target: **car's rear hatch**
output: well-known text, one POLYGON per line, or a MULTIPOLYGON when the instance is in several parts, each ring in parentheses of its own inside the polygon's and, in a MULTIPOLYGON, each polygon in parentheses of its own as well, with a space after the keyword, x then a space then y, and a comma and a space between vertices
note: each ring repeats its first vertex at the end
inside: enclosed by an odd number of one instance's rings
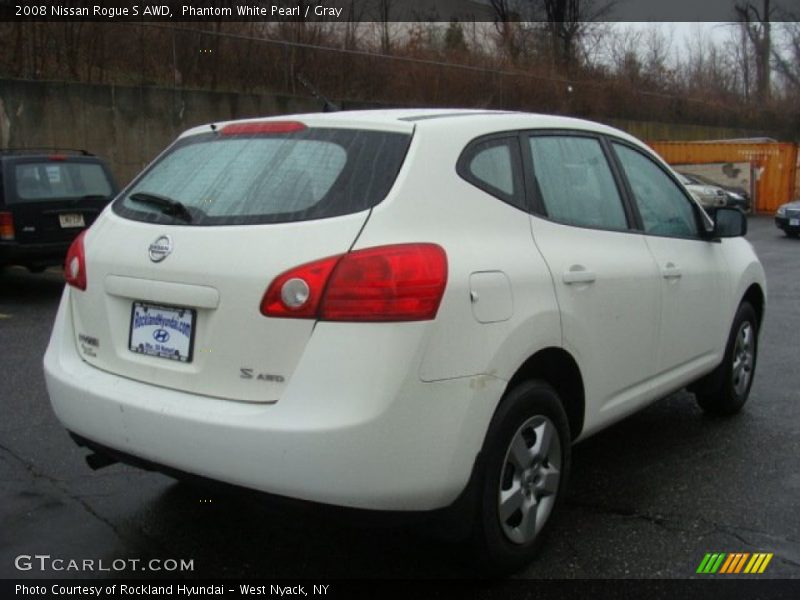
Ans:
POLYGON ((38 156, 14 156, 5 158, 5 204, 0 210, 11 214, 14 230, 14 241, 22 245, 68 243, 81 231, 93 223, 97 216, 117 192, 116 185, 107 167, 96 157, 68 154, 51 154, 38 156))
POLYGON ((410 131, 319 127, 279 124, 223 127, 182 138, 130 185, 85 238, 87 289, 71 293, 76 341, 84 359, 97 367, 136 380, 210 396, 247 401, 276 402, 289 381, 316 323, 313 319, 272 318, 261 315, 260 304, 270 282, 287 269, 321 258, 345 253, 353 246, 373 206, 388 194, 401 167, 410 139, 410 131))

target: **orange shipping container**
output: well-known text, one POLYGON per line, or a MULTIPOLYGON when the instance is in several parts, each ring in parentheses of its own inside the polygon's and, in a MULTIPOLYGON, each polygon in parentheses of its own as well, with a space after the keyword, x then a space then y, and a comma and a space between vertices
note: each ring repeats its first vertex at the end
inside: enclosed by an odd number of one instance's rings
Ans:
POLYGON ((678 142, 666 141, 650 142, 649 145, 671 165, 726 163, 749 163, 757 175, 754 187, 755 211, 773 213, 782 204, 795 199, 798 162, 798 144, 755 140, 732 140, 730 141, 696 142, 678 142))

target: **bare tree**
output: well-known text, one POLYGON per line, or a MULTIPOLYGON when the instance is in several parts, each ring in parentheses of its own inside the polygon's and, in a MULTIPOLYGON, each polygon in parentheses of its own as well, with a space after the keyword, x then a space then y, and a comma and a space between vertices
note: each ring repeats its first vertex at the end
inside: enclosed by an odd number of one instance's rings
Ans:
POLYGON ((727 51, 734 66, 737 89, 745 103, 750 103, 753 93, 753 86, 754 56, 750 49, 749 37, 747 31, 747 24, 743 21, 729 23, 731 28, 726 45, 727 51))
POLYGON ((756 91, 758 99, 763 102, 770 99, 770 62, 772 53, 771 18, 774 11, 770 6, 770 0, 761 0, 760 11, 757 2, 743 2, 735 4, 735 9, 738 19, 742 22, 754 52, 756 71, 756 91))
POLYGON ((696 30, 692 39, 688 40, 679 67, 681 82, 684 92, 688 96, 702 97, 706 102, 735 102, 741 97, 738 93, 737 76, 737 67, 730 54, 702 30, 696 30))
POLYGON ((517 0, 491 0, 491 4, 495 17, 494 22, 495 28, 499 37, 499 45, 506 53, 512 62, 516 62, 519 54, 516 31, 517 27, 515 22, 518 18, 518 13, 512 9, 512 5, 517 3, 517 0))
POLYGON ((510 23, 521 18, 546 22, 552 58, 557 66, 569 68, 576 66, 580 55, 579 49, 582 38, 590 27, 608 13, 615 4, 617 0, 490 0, 495 14, 495 24, 508 49, 519 51, 519 45, 513 46, 514 39, 511 34, 515 29, 510 23))
POLYGON ((365 8, 363 3, 357 3, 356 0, 350 0, 346 9, 347 17, 345 23, 345 28, 343 44, 346 49, 356 49, 358 46, 358 30, 364 15, 365 8))
POLYGON ((542 6, 549 26, 553 55, 558 65, 567 68, 574 66, 577 61, 579 43, 587 28, 591 23, 599 20, 609 12, 615 3, 614 1, 582 0, 537 0, 542 6))
POLYGON ((644 47, 645 51, 644 58, 645 66, 647 71, 651 76, 663 80, 671 71, 669 64, 670 62, 670 54, 672 49, 670 40, 673 36, 672 31, 668 34, 656 26, 652 26, 647 32, 644 37, 644 47))
POLYGON ((643 67, 642 61, 639 52, 642 46, 644 32, 630 27, 619 27, 605 37, 605 54, 615 73, 633 81, 638 81, 643 67))
POLYGON ((379 0, 378 4, 378 8, 380 23, 380 42, 381 52, 388 55, 391 51, 391 42, 390 29, 391 13, 393 5, 393 0, 379 0))
POLYGON ((787 11, 782 16, 781 28, 783 33, 781 37, 783 41, 780 48, 773 48, 773 56, 776 71, 796 94, 800 93, 800 14, 794 14, 787 11))

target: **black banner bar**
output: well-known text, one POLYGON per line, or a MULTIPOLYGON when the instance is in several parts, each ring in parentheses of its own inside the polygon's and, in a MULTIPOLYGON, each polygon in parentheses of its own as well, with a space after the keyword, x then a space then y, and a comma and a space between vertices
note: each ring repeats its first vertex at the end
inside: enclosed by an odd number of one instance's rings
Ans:
MULTIPOLYGON (((206 21, 225 22, 259 21, 272 22, 287 21, 364 22, 496 22, 498 13, 490 0, 244 0, 236 1, 196 0, 0 0, 0 21, 124 21, 147 22, 206 21)), ((737 20, 733 0, 669 0, 640 0, 632 1, 595 0, 583 3, 582 14, 586 20, 613 22, 723 22, 737 20)), ((500 0, 503 4, 504 21, 546 21, 543 3, 526 0, 500 0)), ((799 12, 796 0, 771 0, 769 19, 773 22, 797 20, 799 12)))
POLYGON ((774 580, 744 579, 733 576, 696 580, 531 580, 475 581, 341 580, 247 580, 150 580, 4 580, 0 592, 3 598, 29 598, 63 600, 80 600, 92 598, 224 598, 230 600, 244 598, 316 598, 320 600, 363 599, 378 600, 432 598, 468 600, 508 600, 512 599, 561 600, 565 598, 578 598, 590 600, 647 598, 647 600, 672 599, 680 600, 735 599, 794 600, 800 596, 800 580, 774 580))

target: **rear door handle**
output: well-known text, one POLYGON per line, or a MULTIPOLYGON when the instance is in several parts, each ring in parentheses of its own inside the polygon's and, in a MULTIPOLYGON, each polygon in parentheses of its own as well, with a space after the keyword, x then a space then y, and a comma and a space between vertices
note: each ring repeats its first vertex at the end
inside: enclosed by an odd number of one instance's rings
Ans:
POLYGON ((662 271, 662 277, 665 279, 678 279, 682 277, 682 272, 680 268, 672 262, 668 262, 662 271))
POLYGON ((583 265, 572 265, 569 270, 564 272, 562 276, 563 282, 568 285, 572 284, 589 283, 593 283, 596 279, 595 273, 586 269, 583 265))

